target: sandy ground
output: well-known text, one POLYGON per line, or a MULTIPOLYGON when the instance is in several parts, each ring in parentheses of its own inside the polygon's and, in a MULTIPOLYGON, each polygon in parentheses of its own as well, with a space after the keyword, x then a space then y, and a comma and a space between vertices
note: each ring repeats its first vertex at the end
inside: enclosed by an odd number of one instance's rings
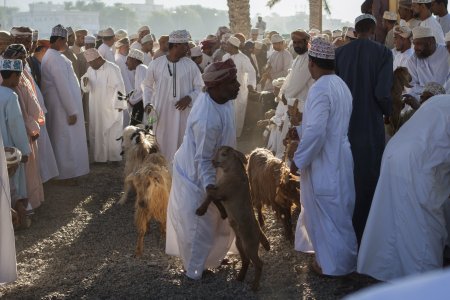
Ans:
MULTIPOLYGON (((122 190, 122 176, 123 164, 92 164, 90 174, 81 178, 78 186, 61 186, 54 183, 45 184, 46 202, 34 213, 31 229, 16 231, 16 241, 18 268, 18 281, 0 287, 0 298, 5 299, 172 299, 200 298, 239 299, 338 299, 358 289, 375 282, 357 274, 344 279, 334 279, 319 277, 309 267, 314 256, 295 252, 292 245, 284 239, 282 228, 271 213, 267 212, 267 223, 264 229, 273 248, 268 253, 261 248, 260 252, 264 265, 260 291, 253 293, 249 286, 254 274, 252 265, 245 282, 237 282, 235 278, 240 266, 239 256, 230 256, 231 264, 207 271, 201 281, 193 281, 184 276, 180 259, 167 256, 164 252, 165 238, 160 236, 157 224, 151 223, 150 233, 146 236, 143 257, 138 259, 133 256, 136 239, 136 232, 133 222, 134 209, 132 200, 122 206, 116 204, 122 190)), ((249 151, 255 142, 245 138, 240 144, 242 151, 249 151)))

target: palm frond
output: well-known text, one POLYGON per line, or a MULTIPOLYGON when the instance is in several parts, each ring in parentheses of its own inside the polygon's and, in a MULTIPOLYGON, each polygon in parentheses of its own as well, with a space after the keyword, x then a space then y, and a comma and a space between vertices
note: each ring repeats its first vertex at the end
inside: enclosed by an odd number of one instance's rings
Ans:
POLYGON ((324 0, 322 1, 323 5, 323 9, 329 16, 331 13, 330 7, 329 5, 327 1, 328 0, 324 0))
POLYGON ((279 0, 268 0, 266 6, 269 6, 267 7, 271 8, 276 4, 281 1, 279 0))

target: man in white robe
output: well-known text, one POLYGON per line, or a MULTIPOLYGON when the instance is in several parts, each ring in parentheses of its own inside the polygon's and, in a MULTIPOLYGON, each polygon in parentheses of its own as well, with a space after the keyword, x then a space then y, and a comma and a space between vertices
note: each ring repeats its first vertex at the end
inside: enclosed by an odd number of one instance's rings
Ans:
POLYGON ((103 42, 98 49, 100 55, 110 62, 115 63, 115 58, 113 48, 115 35, 113 30, 112 28, 108 28, 102 31, 102 40, 103 42))
POLYGON ((193 105, 203 86, 203 83, 199 69, 193 61, 186 56, 189 49, 188 42, 190 39, 190 34, 185 30, 179 30, 171 33, 169 39, 169 54, 152 61, 148 67, 147 75, 142 84, 144 93, 143 94, 144 107, 149 114, 152 104, 158 117, 155 132, 157 141, 160 146, 162 153, 170 164, 171 163, 175 153, 181 144, 185 132, 187 119, 193 105))
POLYGON ((141 51, 145 54, 144 57, 144 63, 147 67, 149 65, 152 60, 153 50, 153 36, 150 34, 148 34, 141 39, 141 51))
MULTIPOLYGON (((286 100, 286 102, 292 104, 297 101, 298 105, 298 109, 300 113, 303 113, 305 102, 310 88, 314 82, 308 69, 308 64, 309 60, 308 55, 308 44, 310 40, 309 34, 302 30, 296 30, 291 33, 291 37, 294 51, 298 54, 294 61, 293 61, 291 69, 281 89, 281 92, 286 100)), ((278 140, 276 149, 276 156, 282 158, 285 151, 285 146, 283 142, 286 134, 291 126, 291 125, 287 116, 287 106, 284 118, 286 122, 283 123, 283 127, 278 140)))
MULTIPOLYGON (((130 71, 134 71, 135 75, 135 81, 134 92, 131 98, 128 100, 129 104, 132 108, 131 118, 130 125, 135 125, 143 123, 144 108, 143 105, 143 88, 142 84, 145 79, 148 69, 147 65, 143 64, 145 59, 145 55, 142 51, 135 49, 131 49, 128 55, 126 63, 127 66, 130 71)), ((152 124, 145 124, 148 125, 154 125, 152 124)))
POLYGON ((413 40, 415 53, 408 61, 408 69, 411 75, 412 79, 411 83, 412 87, 411 91, 411 95, 418 99, 419 98, 425 84, 429 82, 435 82, 444 85, 450 70, 448 60, 449 55, 445 47, 442 45, 437 44, 430 29, 428 28, 419 26, 413 29, 413 40))
POLYGON ((383 155, 381 171, 360 248, 358 260, 358 272, 369 275, 379 280, 390 281, 400 277, 421 273, 442 267, 444 247, 447 241, 449 229, 445 208, 449 201, 450 189, 450 95, 439 95, 431 98, 419 108, 415 114, 409 119, 391 139, 387 145, 383 155))
POLYGON ((271 42, 274 50, 268 58, 267 64, 267 68, 266 72, 269 72, 268 80, 264 89, 265 90, 269 91, 273 90, 273 86, 271 84, 272 80, 274 80, 280 77, 285 77, 288 75, 288 71, 291 67, 293 62, 293 58, 290 52, 285 49, 285 42, 283 38, 278 34, 274 34, 271 38, 271 42))
MULTIPOLYGON (((129 41, 130 40, 126 37, 115 42, 115 48, 117 49, 115 55, 115 63, 120 69, 123 81, 125 86, 125 91, 128 95, 134 88, 134 80, 135 76, 134 71, 129 70, 126 64, 127 57, 130 49, 129 41)), ((123 127, 127 127, 130 122, 130 118, 129 109, 132 108, 128 108, 123 110, 123 127)))
POLYGON ((16 255, 14 232, 11 215, 11 202, 8 172, 2 136, 0 133, 0 284, 16 281, 17 276, 16 255))
POLYGON ((60 52, 66 48, 66 42, 67 32, 63 26, 58 25, 53 28, 51 38, 50 36, 51 48, 46 53, 41 63, 42 75, 41 82, 42 86, 42 90, 48 111, 47 116, 47 129, 51 140, 57 163, 59 172, 57 179, 68 179, 78 177, 89 173, 89 163, 81 95, 80 86, 70 62, 65 56, 62 56, 60 52))
POLYGON ((436 15, 436 19, 437 21, 441 26, 445 36, 450 30, 450 15, 448 12, 448 0, 434 0, 432 3, 431 10, 434 15, 436 15))
POLYGON ((349 141, 347 136, 352 108, 352 94, 344 81, 334 74, 334 61, 335 57, 334 46, 319 37, 312 41, 309 51, 309 68, 312 78, 316 80, 310 90, 306 101, 301 132, 298 132, 300 141, 291 166, 291 172, 295 174, 298 167, 301 177, 301 198, 302 209, 298 221, 295 236, 295 250, 305 252, 315 252, 315 263, 312 268, 317 272, 333 276, 346 275, 356 270, 357 242, 352 223, 352 217, 355 200, 355 190, 353 176, 353 160, 349 141))
POLYGON ((213 63, 213 51, 215 47, 216 43, 216 39, 206 39, 201 42, 202 57, 202 61, 200 67, 203 71, 209 64, 213 63))
POLYGON ((199 96, 188 119, 188 124, 183 142, 174 158, 172 186, 169 201, 167 219, 166 254, 181 257, 188 277, 194 279, 200 279, 205 269, 218 267, 230 248, 234 239, 234 235, 228 221, 221 219, 219 211, 215 205, 210 205, 205 215, 197 216, 195 212, 206 196, 206 188, 215 184, 216 172, 212 164, 212 160, 218 149, 222 146, 236 147, 236 135, 233 106, 230 100, 235 98, 239 90, 239 84, 236 78, 237 69, 231 59, 226 61, 214 63, 207 67, 203 76, 207 91, 199 96))
POLYGON ((118 100, 118 93, 125 94, 125 88, 120 70, 118 66, 104 59, 95 48, 84 51, 84 55, 90 66, 87 72, 81 79, 81 86, 84 92, 89 92, 90 103, 89 108, 90 120, 89 133, 90 148, 94 162, 121 161, 121 143, 116 139, 122 135, 123 123, 123 115, 122 110, 127 109, 127 102, 123 100, 118 100))
POLYGON ((150 34, 150 30, 149 26, 148 26, 144 25, 146 26, 141 26, 138 30, 138 39, 134 42, 131 44, 130 48, 133 49, 141 50, 142 52, 142 46, 141 41, 143 37, 149 34, 150 34))
POLYGON ((28 157, 31 153, 31 149, 28 138, 17 94, 13 90, 19 83, 23 69, 22 60, 8 60, 2 59, 0 62, 0 70, 2 74, 2 82, 0 88, 0 133, 5 147, 15 147, 21 151, 23 164, 20 165, 12 178, 11 182, 14 192, 12 199, 13 205, 16 200, 22 200, 26 208, 27 191, 25 171, 24 163, 28 162, 28 157))
POLYGON ((393 49, 394 57, 393 64, 393 68, 394 72, 398 67, 408 67, 407 62, 410 57, 414 54, 414 50, 411 46, 412 30, 407 26, 400 26, 396 25, 393 30, 394 34, 395 53, 393 49))
POLYGON ((433 0, 412 0, 412 9, 414 13, 414 17, 418 18, 421 21, 419 26, 423 27, 427 27, 431 29, 432 33, 435 38, 437 44, 443 45, 445 44, 444 39, 444 33, 442 27, 432 15, 431 11, 431 7, 433 0))
POLYGON ((256 72, 249 58, 239 50, 240 40, 233 36, 228 39, 226 50, 228 52, 223 56, 222 60, 225 61, 231 58, 236 66, 238 71, 237 75, 240 86, 239 94, 238 95, 234 102, 236 126, 236 136, 240 137, 243 130, 246 112, 249 90, 254 90, 256 87, 256 72))

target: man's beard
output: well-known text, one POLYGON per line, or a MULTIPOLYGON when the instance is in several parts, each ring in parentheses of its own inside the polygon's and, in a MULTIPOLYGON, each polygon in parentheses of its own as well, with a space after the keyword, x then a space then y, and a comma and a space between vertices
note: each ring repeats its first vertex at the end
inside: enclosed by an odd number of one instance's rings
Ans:
POLYGON ((420 13, 418 12, 414 12, 413 10, 413 17, 417 19, 418 17, 419 19, 420 13))
POLYGON ((298 54, 301 55, 307 52, 307 47, 294 47, 294 51, 298 54))

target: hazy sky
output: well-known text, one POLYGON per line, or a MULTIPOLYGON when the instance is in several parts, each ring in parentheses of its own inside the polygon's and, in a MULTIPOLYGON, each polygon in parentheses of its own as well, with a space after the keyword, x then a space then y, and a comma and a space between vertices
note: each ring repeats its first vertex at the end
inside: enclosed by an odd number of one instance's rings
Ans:
MULTIPOLYGON (((250 0, 251 14, 253 18, 256 14, 269 15, 272 13, 276 13, 283 16, 292 15, 298 11, 308 11, 308 0, 282 0, 270 10, 266 5, 267 0, 250 0)), ((353 22, 356 16, 360 15, 360 6, 363 0, 328 0, 332 12, 331 17, 348 21, 353 22)), ((210 7, 225 10, 227 9, 227 0, 154 0, 154 4, 161 4, 167 7, 172 7, 181 5, 198 4, 206 7, 210 7)), ((21 10, 28 10, 27 7, 29 3, 44 1, 53 1, 53 3, 62 3, 70 0, 6 0, 6 6, 16 6, 20 5, 21 10)), ((116 2, 127 3, 144 3, 146 0, 104 0, 107 4, 112 4, 116 2)))

